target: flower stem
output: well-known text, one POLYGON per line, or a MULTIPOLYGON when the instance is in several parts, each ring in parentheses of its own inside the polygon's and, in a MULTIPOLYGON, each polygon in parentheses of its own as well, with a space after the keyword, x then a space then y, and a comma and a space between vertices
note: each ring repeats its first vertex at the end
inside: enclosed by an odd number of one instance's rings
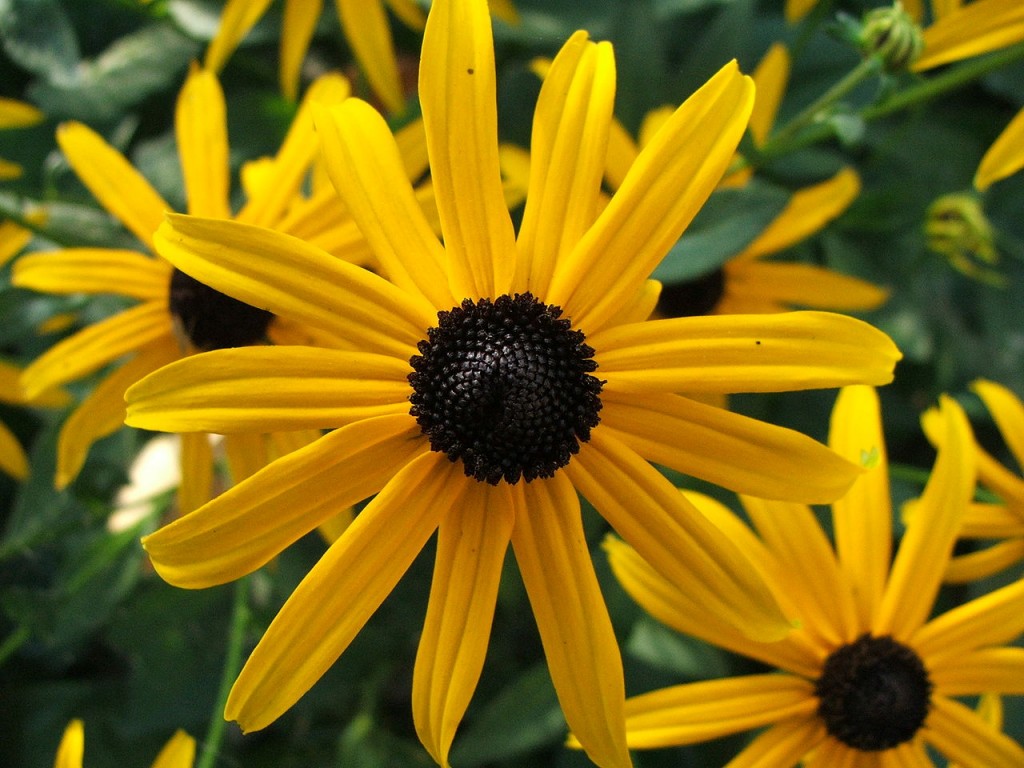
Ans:
POLYGON ((223 714, 229 693, 241 667, 242 648, 250 621, 250 611, 248 603, 248 579, 244 578, 236 582, 235 587, 225 661, 217 697, 200 756, 195 768, 213 768, 218 756, 225 729, 226 721, 223 714))

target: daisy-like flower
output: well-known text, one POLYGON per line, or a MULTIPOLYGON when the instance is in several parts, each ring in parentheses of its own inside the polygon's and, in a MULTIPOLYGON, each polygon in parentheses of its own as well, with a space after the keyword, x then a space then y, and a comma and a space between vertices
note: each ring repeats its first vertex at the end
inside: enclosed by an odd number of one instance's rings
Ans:
POLYGON ((418 736, 442 766, 481 673, 504 556, 510 541, 538 624, 551 675, 567 720, 596 764, 626 767, 621 659, 583 534, 577 491, 664 573, 704 583, 699 595, 751 635, 777 639, 789 628, 736 547, 693 510, 648 459, 732 487, 806 501, 836 498, 860 470, 807 437, 677 396, 676 391, 772 391, 836 385, 851 380, 888 381, 898 352, 885 335, 855 319, 821 313, 647 321, 658 293, 648 276, 717 184, 744 130, 753 97, 751 82, 729 63, 677 111, 636 161, 613 200, 597 214, 615 91, 612 47, 577 33, 562 47, 542 88, 535 115, 529 194, 517 240, 505 205, 499 171, 492 24, 484 0, 434 0, 426 26, 420 72, 421 99, 444 246, 419 211, 384 119, 366 102, 354 98, 317 115, 327 168, 341 196, 381 261, 383 276, 356 269, 294 238, 242 224, 171 215, 156 236, 159 251, 180 268, 236 297, 303 320, 351 342, 355 351, 290 347, 215 351, 167 366, 128 390, 128 423, 149 428, 224 432, 321 427, 339 428, 143 540, 157 571, 173 584, 196 588, 232 580, 263 565, 334 510, 376 494, 290 596, 250 657, 233 688, 225 714, 248 731, 266 727, 291 706, 342 653, 437 530, 434 576, 413 678, 413 712, 418 736))
MULTIPOLYGON (((280 341, 306 338, 303 329, 275 318, 264 309, 246 305, 211 290, 150 253, 102 248, 76 248, 24 256, 14 264, 13 281, 15 285, 51 293, 117 294, 138 301, 134 306, 61 340, 27 367, 21 379, 28 397, 126 360, 107 375, 69 416, 59 435, 55 484, 62 489, 76 477, 93 442, 123 426, 126 387, 153 370, 197 350, 262 342, 268 334, 280 341)), ((188 77, 177 103, 176 134, 190 212, 225 219, 232 215, 229 205, 229 171, 224 98, 214 74, 196 68, 188 77)), ((71 123, 61 126, 56 137, 72 168, 97 199, 152 251, 153 235, 169 206, 124 157, 84 124, 71 123)), ((290 209, 316 152, 310 108, 313 99, 342 100, 349 91, 345 79, 329 74, 311 88, 280 151, 237 217, 242 220, 314 234, 290 209)), ((182 485, 178 496, 183 513, 200 505, 210 497, 213 459, 207 435, 193 434, 182 436, 182 485)), ((237 438, 226 449, 236 475, 246 476, 264 463, 262 439, 237 438)), ((330 241, 337 229, 333 217, 324 215, 318 232, 330 241)), ((281 444, 273 452, 287 450, 281 444)))
MULTIPOLYGON (((1016 472, 1002 464, 981 446, 976 443, 975 450, 978 460, 979 486, 999 498, 999 502, 972 502, 965 516, 961 537, 972 539, 1002 539, 997 543, 973 553, 953 557, 946 571, 946 581, 965 582, 985 578, 1024 560, 1024 479, 1021 474, 1024 463, 1024 403, 1008 388, 993 381, 977 380, 971 387, 988 409, 1018 467, 1016 472)), ((929 414, 925 421, 926 434, 934 444, 941 447, 944 436, 934 415, 929 414)))
MULTIPOLYGON (((182 730, 177 730, 161 750, 152 764, 152 768, 192 768, 195 754, 195 740, 182 730)), ((74 719, 67 726, 57 751, 54 768, 82 768, 84 753, 84 727, 81 720, 74 719)))
POLYGON ((775 672, 679 685, 630 698, 626 704, 629 746, 643 748, 688 744, 767 726, 728 766, 845 767, 933 766, 928 747, 965 767, 1008 768, 1024 765, 1024 749, 956 698, 984 693, 1020 693, 1024 688, 1024 648, 1008 646, 1024 631, 1024 580, 930 618, 944 569, 974 490, 976 458, 967 419, 955 401, 944 397, 934 419, 944 438, 931 477, 890 566, 891 510, 888 471, 877 397, 871 387, 844 388, 832 413, 830 443, 838 451, 868 468, 846 496, 832 504, 834 549, 809 506, 742 497, 755 532, 734 513, 707 497, 697 500, 705 514, 755 561, 781 604, 800 626, 777 643, 752 643, 695 600, 687 583, 666 579, 623 542, 610 537, 607 544, 613 571, 626 590, 655 617, 676 629, 779 669, 775 672))
MULTIPOLYGON (((388 9, 407 26, 418 31, 424 24, 423 12, 415 0, 336 0, 337 13, 345 36, 372 89, 391 113, 401 113, 405 107, 405 98, 387 16, 388 9)), ((282 91, 287 98, 294 100, 297 94, 301 67, 323 8, 323 0, 285 0, 280 48, 280 63, 279 74, 282 91)), ((224 8, 218 30, 207 51, 205 62, 207 68, 219 71, 243 39, 269 8, 273 0, 229 0, 224 8)), ((517 15, 511 0, 491 0, 492 11, 510 23, 517 21, 517 15)))
MULTIPOLYGON (((44 117, 43 113, 31 105, 17 100, 0 97, 0 130, 27 127, 34 125, 42 121, 44 117)), ((20 177, 22 173, 22 169, 20 165, 0 158, 0 180, 8 180, 20 177)))

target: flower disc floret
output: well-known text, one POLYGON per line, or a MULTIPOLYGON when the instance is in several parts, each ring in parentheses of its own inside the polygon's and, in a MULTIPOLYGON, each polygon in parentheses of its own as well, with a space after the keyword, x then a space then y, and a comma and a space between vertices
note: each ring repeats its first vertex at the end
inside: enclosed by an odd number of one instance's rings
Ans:
POLYGON ((820 701, 819 714, 831 735, 852 748, 864 751, 878 751, 890 749, 910 740, 922 726, 927 716, 933 687, 923 663, 915 651, 887 636, 864 635, 829 654, 815 689, 820 701))
POLYGON ((195 350, 203 351, 253 345, 263 341, 273 314, 266 310, 254 307, 218 291, 175 269, 171 276, 169 294, 169 306, 176 326, 195 350))
POLYGON ((528 292, 475 301, 466 298, 459 307, 438 313, 438 326, 428 329, 428 338, 417 345, 420 353, 409 360, 414 370, 408 377, 413 389, 410 410, 435 451, 444 452, 452 462, 462 460, 466 475, 491 484, 548 477, 567 464, 599 421, 601 381, 590 374, 598 368, 583 333, 573 329, 559 307, 544 304, 528 292))

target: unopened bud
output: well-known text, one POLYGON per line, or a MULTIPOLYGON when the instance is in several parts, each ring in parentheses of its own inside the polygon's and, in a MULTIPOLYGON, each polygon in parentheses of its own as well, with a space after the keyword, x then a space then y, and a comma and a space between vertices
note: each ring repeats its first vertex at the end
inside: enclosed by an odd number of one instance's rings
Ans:
POLYGON ((996 264, 1000 258, 995 246, 995 233, 982 208, 978 198, 969 193, 951 193, 938 198, 928 207, 924 229, 928 247, 946 258, 953 267, 967 276, 994 285, 1001 286, 1005 284, 1005 276, 986 266, 996 264))
POLYGON ((922 53, 924 46, 923 36, 920 27, 903 8, 898 0, 892 7, 873 9, 864 18, 858 42, 863 56, 879 55, 886 70, 890 72, 906 71, 922 53))

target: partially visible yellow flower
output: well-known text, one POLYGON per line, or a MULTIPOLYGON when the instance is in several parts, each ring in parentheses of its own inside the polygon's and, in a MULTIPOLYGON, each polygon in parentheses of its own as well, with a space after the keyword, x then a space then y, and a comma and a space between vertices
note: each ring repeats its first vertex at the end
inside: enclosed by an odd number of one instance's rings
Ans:
MULTIPOLYGON (((162 749, 152 764, 151 768, 192 768, 195 755, 195 740, 182 730, 177 730, 162 749)), ((57 752, 54 768, 83 768, 84 744, 84 727, 81 720, 73 719, 66 728, 57 752)))
POLYGON ((891 501, 887 460, 877 396, 871 388, 856 386, 843 389, 832 414, 830 445, 866 469, 847 495, 832 504, 833 545, 809 506, 742 497, 753 530, 736 514, 706 496, 695 499, 708 518, 743 549, 765 577, 787 614, 799 622, 797 629, 775 644, 750 642, 692 596, 689 583, 665 579, 623 542, 611 537, 606 544, 614 574, 632 596, 656 618, 678 630, 778 669, 774 672, 679 685, 629 698, 626 705, 629 746, 640 749, 694 743, 765 727, 727 766, 786 768, 802 763, 807 768, 933 767, 928 749, 970 768, 1019 768, 1024 762, 1022 745, 992 727, 990 713, 972 710, 957 699, 982 693, 1024 692, 1024 648, 1013 645, 1024 630, 1024 581, 1019 581, 929 619, 963 517, 975 489, 974 447, 965 415, 953 399, 943 397, 935 421, 944 438, 917 512, 909 522, 894 558, 891 552, 891 501))
MULTIPOLYGON (((20 406, 29 405, 41 407, 59 407, 68 403, 69 397, 67 393, 58 389, 42 393, 30 402, 26 399, 20 382, 21 368, 0 361, 0 402, 20 406)), ((23 450, 15 435, 0 421, 0 470, 18 480, 24 480, 29 475, 29 463, 23 450)))
MULTIPOLYGON (((966 514, 961 537, 971 539, 1002 540, 976 552, 955 557, 951 561, 945 575, 947 581, 959 583, 985 578, 1024 560, 1024 478, 1021 471, 1024 467, 1024 403, 1008 388, 992 381, 978 379, 971 387, 987 407, 1017 465, 1016 471, 1003 465, 981 446, 976 444, 979 485, 999 498, 1000 502, 972 502, 966 514)), ((926 414, 925 427, 928 438, 940 448, 944 439, 935 413, 926 414)))
MULTIPOLYGON (((32 126, 43 120, 44 116, 42 112, 27 103, 7 98, 0 97, 0 130, 32 126)), ((0 158, 0 180, 8 180, 20 177, 22 170, 19 165, 0 158)))
POLYGON ((932 6, 937 20, 923 30, 924 51, 911 68, 915 71, 924 71, 940 65, 988 53, 1024 41, 1024 4, 1018 0, 978 0, 957 8, 955 3, 939 3, 932 6))
POLYGON ((1024 109, 1022 109, 1003 130, 982 158, 973 181, 975 189, 985 191, 994 183, 1011 175, 1024 167, 1024 109))

